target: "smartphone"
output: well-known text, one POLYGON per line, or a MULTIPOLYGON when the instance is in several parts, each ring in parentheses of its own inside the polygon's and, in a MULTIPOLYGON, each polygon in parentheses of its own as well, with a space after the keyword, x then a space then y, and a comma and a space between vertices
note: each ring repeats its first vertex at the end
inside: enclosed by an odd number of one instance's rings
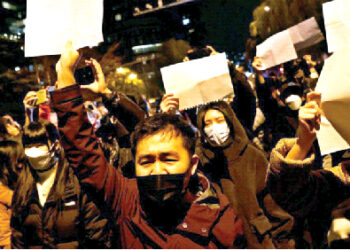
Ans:
POLYGON ((91 66, 88 66, 75 70, 74 74, 76 82, 81 85, 87 85, 93 83, 95 79, 93 70, 91 66))
POLYGON ((48 101, 47 94, 47 93, 46 89, 42 89, 38 91, 37 92, 37 98, 36 105, 38 105, 44 103, 48 101))

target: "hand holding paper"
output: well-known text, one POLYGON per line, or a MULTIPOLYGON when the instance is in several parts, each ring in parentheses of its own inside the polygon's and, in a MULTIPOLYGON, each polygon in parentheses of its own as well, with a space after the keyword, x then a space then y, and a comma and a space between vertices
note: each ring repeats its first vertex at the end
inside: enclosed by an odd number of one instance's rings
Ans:
POLYGON ((58 89, 66 87, 75 84, 74 71, 74 67, 79 57, 79 53, 75 50, 73 49, 71 40, 66 43, 65 49, 56 65, 57 79, 56 85, 55 85, 57 90, 58 89))
POLYGON ((321 125, 321 129, 318 134, 318 138, 322 154, 331 153, 349 148, 350 142, 350 128, 349 124, 350 118, 350 114, 349 110, 350 106, 350 72, 348 66, 348 61, 350 57, 350 49, 337 51, 326 61, 322 71, 317 85, 316 90, 322 93, 322 108, 327 119, 322 121, 321 125))
POLYGON ((226 55, 223 53, 216 55, 177 64, 162 68, 161 71, 165 89, 167 93, 172 93, 179 98, 179 105, 180 110, 191 108, 203 104, 219 100, 228 95, 233 94, 233 89, 227 63, 226 55))
POLYGON ((286 158, 290 160, 303 160, 309 152, 311 147, 313 143, 316 138, 316 131, 319 127, 321 112, 318 104, 321 94, 314 92, 310 92, 308 95, 306 104, 300 108, 299 113, 299 124, 297 141, 296 143, 289 152, 286 158))
POLYGON ((160 108, 162 112, 168 112, 172 110, 178 110, 179 108, 179 98, 175 97, 174 94, 170 93, 166 94, 162 97, 162 100, 160 104, 160 108))

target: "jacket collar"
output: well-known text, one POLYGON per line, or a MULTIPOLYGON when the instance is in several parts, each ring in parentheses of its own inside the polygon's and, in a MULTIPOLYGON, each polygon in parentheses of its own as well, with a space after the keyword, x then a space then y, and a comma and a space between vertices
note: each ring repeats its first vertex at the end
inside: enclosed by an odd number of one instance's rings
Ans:
MULTIPOLYGON (((69 169, 69 179, 66 183, 62 201, 63 200, 65 200, 77 195, 77 189, 76 185, 79 185, 78 181, 75 181, 74 179, 75 177, 71 169, 69 169)), ((54 198, 53 190, 53 186, 52 186, 46 201, 45 204, 51 204, 56 202, 54 198)), ((31 199, 32 203, 33 202, 40 204, 38 193, 36 186, 35 184, 35 187, 34 192, 31 199)))
POLYGON ((204 237, 208 237, 211 229, 214 225, 220 212, 228 207, 229 203, 227 199, 218 189, 213 186, 207 178, 203 174, 199 172, 198 174, 200 181, 201 189, 204 191, 199 191, 196 196, 197 197, 194 202, 193 202, 184 219, 177 227, 177 230, 196 234, 204 237))

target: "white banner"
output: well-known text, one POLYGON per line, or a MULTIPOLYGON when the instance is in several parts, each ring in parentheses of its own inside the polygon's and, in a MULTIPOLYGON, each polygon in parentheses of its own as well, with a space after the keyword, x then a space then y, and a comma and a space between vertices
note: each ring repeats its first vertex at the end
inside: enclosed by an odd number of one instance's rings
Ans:
POLYGON ((322 7, 323 7, 324 24, 325 24, 327 42, 328 46, 328 52, 331 53, 340 50, 340 49, 348 47, 350 42, 350 0, 335 0, 333 1, 324 3, 322 7))
POLYGON ((72 40, 74 49, 76 49, 87 46, 94 46, 103 41, 102 27, 103 17, 103 0, 27 0, 27 17, 25 23, 25 57, 29 57, 60 54, 64 51, 65 45, 68 40, 72 40))
POLYGON ((322 93, 321 103, 324 114, 327 119, 321 119, 321 130, 317 133, 322 155, 325 154, 342 150, 349 148, 350 142, 350 128, 349 124, 350 120, 350 72, 348 69, 348 62, 350 55, 350 50, 341 50, 334 53, 331 57, 327 59, 325 63, 315 90, 322 93))
POLYGON ((297 51, 314 45, 317 44, 323 40, 324 40, 324 37, 319 27, 315 18, 316 17, 312 17, 288 29, 292 39, 294 46, 297 51))
POLYGON ((165 89, 167 93, 174 93, 179 99, 180 110, 191 108, 203 104, 219 100, 233 93, 233 88, 230 76, 226 56, 224 52, 216 55, 181 63, 175 64, 167 67, 161 68, 162 79, 163 79, 165 89))
POLYGON ((288 30, 283 31, 278 33, 270 37, 261 44, 257 45, 256 49, 256 55, 261 58, 263 65, 263 69, 267 69, 281 64, 297 58, 297 54, 295 49, 293 43, 292 39, 288 30))

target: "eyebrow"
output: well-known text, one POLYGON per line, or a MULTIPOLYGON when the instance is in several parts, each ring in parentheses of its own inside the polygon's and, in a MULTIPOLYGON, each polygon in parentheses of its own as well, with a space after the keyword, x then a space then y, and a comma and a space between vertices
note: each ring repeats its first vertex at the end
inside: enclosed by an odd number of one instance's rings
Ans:
MULTIPOLYGON (((177 151, 172 151, 168 152, 165 152, 160 154, 160 157, 174 156, 178 157, 179 155, 177 151)), ((139 155, 138 160, 144 159, 148 159, 156 157, 152 154, 145 154, 143 155, 139 155)))

